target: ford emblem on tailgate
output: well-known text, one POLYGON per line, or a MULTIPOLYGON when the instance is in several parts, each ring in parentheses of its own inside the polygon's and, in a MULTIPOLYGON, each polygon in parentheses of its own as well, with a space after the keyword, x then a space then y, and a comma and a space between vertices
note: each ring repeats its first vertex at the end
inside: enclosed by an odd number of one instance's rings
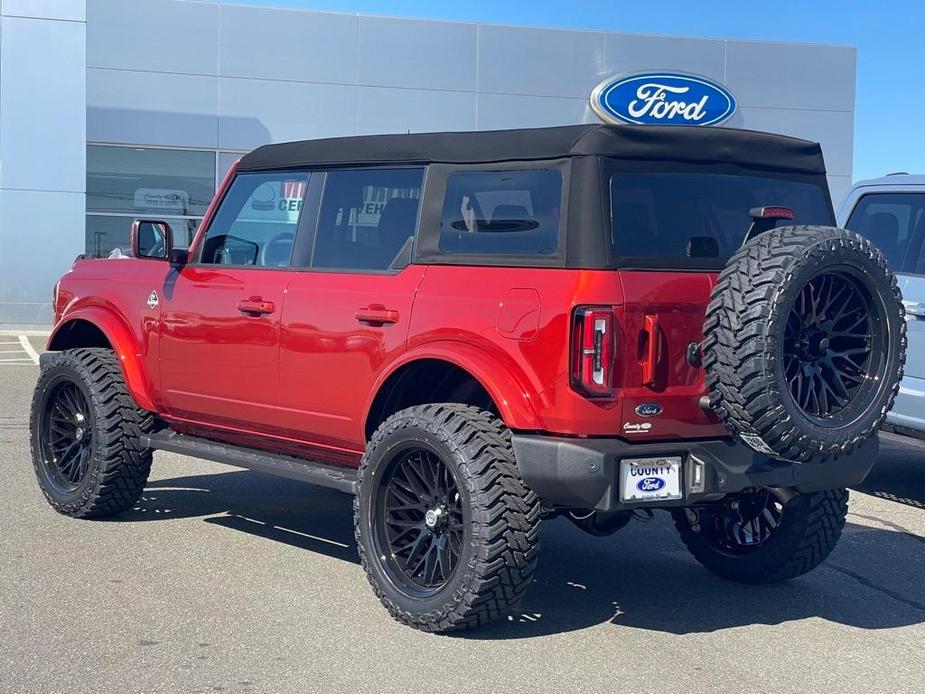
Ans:
POLYGON ((652 417, 660 415, 662 413, 663 409, 661 405, 657 403, 643 403, 636 406, 635 410, 636 414, 642 417, 652 417))
POLYGON ((736 110, 736 100, 726 88, 704 77, 674 72, 651 72, 610 78, 600 83, 591 94, 591 106, 604 122, 615 123, 681 125, 715 125, 728 119, 736 110))
POLYGON ((636 483, 637 489, 641 492, 657 492, 666 486, 666 483, 664 479, 653 477, 646 477, 636 483))

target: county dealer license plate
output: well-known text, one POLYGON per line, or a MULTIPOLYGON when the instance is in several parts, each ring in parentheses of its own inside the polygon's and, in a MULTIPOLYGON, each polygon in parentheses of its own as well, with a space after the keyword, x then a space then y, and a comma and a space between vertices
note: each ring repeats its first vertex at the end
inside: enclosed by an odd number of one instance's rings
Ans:
POLYGON ((627 502, 676 500, 683 497, 681 486, 681 457, 667 457, 665 458, 628 459, 620 461, 620 485, 621 501, 627 502))

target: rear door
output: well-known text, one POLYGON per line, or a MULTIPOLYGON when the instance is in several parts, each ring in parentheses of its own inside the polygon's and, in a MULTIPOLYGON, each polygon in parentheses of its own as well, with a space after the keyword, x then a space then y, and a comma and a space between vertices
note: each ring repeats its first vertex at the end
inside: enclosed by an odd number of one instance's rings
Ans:
POLYGON ((424 172, 422 167, 344 169, 318 174, 325 177, 309 267, 294 276, 288 289, 281 325, 280 374, 280 410, 277 422, 290 437, 336 451, 361 452, 365 446, 363 413, 368 399, 383 368, 404 350, 416 291, 426 268, 409 264, 418 217, 424 172))
POLYGON ((279 328, 286 288, 292 279, 291 258, 308 176, 306 172, 240 173, 233 179, 191 261, 166 280, 161 305, 161 335, 160 340, 161 388, 167 410, 172 416, 211 425, 258 432, 272 431, 277 418, 278 393, 279 328))
POLYGON ((888 423, 925 432, 925 187, 910 187, 897 190, 871 186, 861 189, 844 226, 870 239, 884 254, 898 278, 906 311, 908 346, 905 373, 897 399, 892 410, 888 415, 888 423))

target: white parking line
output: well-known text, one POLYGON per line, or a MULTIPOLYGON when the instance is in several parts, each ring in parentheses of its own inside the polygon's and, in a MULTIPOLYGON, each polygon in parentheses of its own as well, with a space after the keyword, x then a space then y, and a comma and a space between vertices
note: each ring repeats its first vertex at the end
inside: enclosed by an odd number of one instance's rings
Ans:
POLYGON ((39 356, 35 349, 32 346, 28 339, 26 335, 19 335, 19 341, 25 351, 34 364, 37 365, 39 364, 39 356))

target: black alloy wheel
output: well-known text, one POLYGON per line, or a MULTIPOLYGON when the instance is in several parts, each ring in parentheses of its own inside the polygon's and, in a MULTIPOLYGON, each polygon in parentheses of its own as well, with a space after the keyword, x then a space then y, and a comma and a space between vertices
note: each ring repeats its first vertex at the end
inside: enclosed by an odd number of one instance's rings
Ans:
POLYGON ((86 475, 91 457, 93 442, 93 424, 87 399, 78 385, 71 381, 62 381, 53 387, 47 395, 40 415, 41 445, 42 461, 50 473, 50 478, 65 491, 71 491, 78 488, 86 475))
POLYGON ((857 276, 857 270, 845 268, 821 272, 806 283, 790 311, 784 332, 784 369, 790 393, 795 403, 820 426, 840 425, 856 410, 864 410, 878 390, 885 366, 883 347, 888 338, 883 304, 875 298, 857 276))
MULTIPOLYGON (((821 226, 797 226, 772 229, 745 242, 720 274, 706 312, 702 347, 704 375, 712 411, 732 435, 759 454, 802 463, 822 463, 855 453, 876 435, 900 389, 907 343, 904 310, 897 280, 881 252, 868 240, 848 230, 821 226)), ((848 487, 859 480, 846 477, 833 482, 848 487)))
POLYGON ((514 455, 511 432, 497 416, 479 407, 457 403, 435 403, 410 407, 391 414, 374 431, 358 470, 358 492, 354 500, 354 524, 359 557, 371 586, 390 614, 398 621, 424 631, 441 632, 476 627, 511 614, 531 583, 537 560, 541 511, 539 500, 522 482, 514 455))
POLYGON ((434 450, 419 445, 398 451, 383 475, 374 518, 376 541, 390 576, 398 588, 412 595, 431 594, 441 590, 452 576, 460 560, 465 534, 465 520, 458 483, 451 469, 434 450))
POLYGON ((720 547, 731 553, 747 552, 768 542, 780 524, 784 507, 780 500, 767 490, 757 490, 736 495, 725 500, 718 512, 712 512, 713 536, 720 547))
POLYGON ((81 348, 54 353, 39 374, 32 400, 30 423, 30 444, 32 461, 38 484, 49 503, 58 513, 77 518, 97 518, 116 515, 133 507, 142 493, 152 462, 151 451, 142 445, 142 437, 156 428, 153 413, 138 408, 126 388, 119 360, 111 350, 99 348, 81 348))
POLYGON ((672 513, 681 539, 698 562, 720 577, 737 582, 753 584, 770 584, 794 578, 812 570, 825 560, 837 544, 845 525, 848 507, 848 492, 844 489, 833 489, 794 495, 785 503, 767 489, 754 489, 732 495, 720 502, 695 509, 676 510, 672 513))

